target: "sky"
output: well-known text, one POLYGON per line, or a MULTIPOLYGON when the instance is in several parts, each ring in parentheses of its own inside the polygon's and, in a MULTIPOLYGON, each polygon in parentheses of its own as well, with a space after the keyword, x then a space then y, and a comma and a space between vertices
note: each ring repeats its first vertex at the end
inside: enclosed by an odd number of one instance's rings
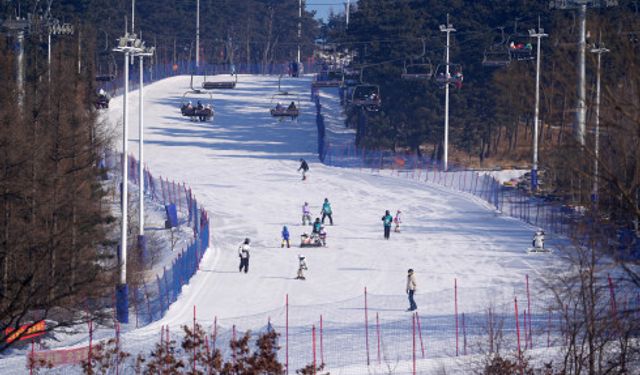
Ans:
MULTIPOLYGON (((307 9, 318 11, 317 12, 316 18, 322 18, 326 21, 331 8, 335 13, 344 12, 344 5, 346 2, 346 0, 307 0, 306 5, 307 9)), ((354 3, 358 0, 351 0, 352 3, 354 3)))

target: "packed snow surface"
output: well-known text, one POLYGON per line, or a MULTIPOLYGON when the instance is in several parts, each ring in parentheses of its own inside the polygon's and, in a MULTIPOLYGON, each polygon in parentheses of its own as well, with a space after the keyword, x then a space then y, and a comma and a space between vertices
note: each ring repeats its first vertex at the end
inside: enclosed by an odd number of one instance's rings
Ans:
MULTIPOLYGON (((199 202, 210 213, 212 239, 199 270, 161 321, 123 334, 123 342, 140 343, 131 347, 148 350, 158 338, 160 325, 169 325, 174 333, 180 325, 192 323, 194 305, 200 321, 211 322, 216 315, 222 322, 234 322, 247 329, 263 326, 265 321, 240 318, 282 308, 288 293, 289 304, 302 306, 321 305, 306 316, 301 313, 294 318, 298 324, 312 324, 321 312, 327 320, 338 322, 362 321, 362 311, 332 308, 341 304, 335 302, 362 297, 365 286, 370 294, 390 297, 373 299, 371 309, 385 319, 409 319, 405 290, 407 268, 415 269, 418 288, 416 299, 421 314, 453 314, 453 279, 457 279, 460 310, 481 311, 491 302, 508 304, 516 290, 521 293, 527 273, 534 288, 539 275, 552 265, 549 256, 527 256, 524 251, 530 245, 533 228, 518 221, 502 216, 478 198, 436 185, 364 170, 326 167, 317 160, 317 135, 314 104, 309 100, 310 78, 282 79, 282 89, 294 95, 274 97, 278 90, 278 76, 240 75, 236 90, 217 90, 210 94, 188 94, 190 76, 177 76, 148 85, 145 89, 145 162, 152 172, 190 185, 199 202), (313 218, 318 217, 324 198, 329 199, 333 209, 334 226, 326 225, 328 247, 299 249, 299 235, 312 229, 301 225, 301 206, 306 201, 311 205, 313 218), (214 104, 216 118, 208 122, 193 122, 181 116, 179 107, 184 100, 214 104), (269 110, 277 101, 298 103, 302 113, 297 120, 271 118, 269 110), (401 233, 392 232, 390 240, 384 240, 381 218, 386 210, 403 212, 401 233), (247 274, 238 272, 238 246, 245 237, 251 238, 250 268, 247 274), (300 252, 305 254, 309 265, 305 281, 294 280, 300 252), (280 231, 285 224, 291 232, 291 248, 280 248, 280 231), (306 182, 297 171, 300 157, 306 159, 311 167, 306 182)), ((328 137, 352 137, 351 131, 345 131, 335 90, 324 90, 321 98, 327 115, 328 137)), ((129 151, 137 155, 138 133, 138 96, 134 91, 130 96, 129 151)), ((122 123, 122 99, 113 98, 107 117, 114 127, 122 123)))

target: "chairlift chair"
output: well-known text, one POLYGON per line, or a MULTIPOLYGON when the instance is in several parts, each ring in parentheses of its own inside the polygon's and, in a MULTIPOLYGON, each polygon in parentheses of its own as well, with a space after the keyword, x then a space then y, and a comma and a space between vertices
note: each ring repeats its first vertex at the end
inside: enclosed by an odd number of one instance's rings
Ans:
POLYGON ((312 83, 312 87, 339 87, 342 82, 343 78, 343 73, 338 70, 329 70, 323 78, 319 73, 312 83))
POLYGON ((446 70, 446 64, 440 65, 436 68, 435 82, 439 84, 443 88, 446 84, 453 85, 457 88, 461 88, 463 80, 462 66, 459 64, 450 64, 449 74, 447 77, 446 70))
POLYGON ((430 61, 427 63, 415 63, 405 64, 403 68, 403 72, 401 75, 401 79, 408 80, 429 80, 433 75, 433 67, 430 61))
POLYGON ((187 102, 191 103, 190 99, 194 99, 199 101, 202 99, 192 95, 197 94, 205 94, 199 90, 192 90, 184 93, 183 96, 183 102, 181 108, 181 115, 189 118, 193 121, 208 121, 214 117, 214 113, 212 95, 211 93, 206 93, 209 97, 208 103, 202 103, 204 108, 200 109, 193 106, 189 107, 187 102))
POLYGON ((351 87, 359 85, 361 82, 361 73, 359 69, 358 70, 350 69, 344 69, 342 77, 342 83, 341 85, 345 87, 351 87))
POLYGON ((101 52, 98 58, 97 67, 97 71, 95 77, 95 81, 100 82, 110 82, 114 81, 117 74, 117 65, 114 57, 111 53, 107 52, 101 52))
POLYGON ((231 72, 231 75, 235 77, 234 80, 218 81, 207 81, 207 77, 205 73, 203 84, 202 82, 202 87, 204 90, 225 89, 234 89, 238 81, 238 77, 237 72, 231 72))
POLYGON ((508 66, 511 62, 511 55, 509 51, 507 46, 501 46, 500 48, 496 47, 485 49, 483 57, 482 64, 485 67, 492 67, 490 68, 499 67, 503 67, 508 66))
POLYGON ((270 115, 274 117, 289 117, 294 120, 299 115, 300 109, 300 101, 298 95, 286 92, 279 92, 271 96, 270 105, 270 115), (289 109, 288 107, 290 102, 293 102, 296 108, 294 109, 289 109), (282 102, 286 103, 280 108, 278 108, 278 104, 282 102))
POLYGON ((523 61, 530 60, 534 60, 533 46, 530 39, 529 35, 517 35, 510 37, 507 45, 512 60, 523 61))
POLYGON ((370 84, 361 84, 356 86, 353 90, 351 98, 351 105, 360 107, 364 107, 368 111, 378 111, 381 106, 380 88, 378 85, 370 84))

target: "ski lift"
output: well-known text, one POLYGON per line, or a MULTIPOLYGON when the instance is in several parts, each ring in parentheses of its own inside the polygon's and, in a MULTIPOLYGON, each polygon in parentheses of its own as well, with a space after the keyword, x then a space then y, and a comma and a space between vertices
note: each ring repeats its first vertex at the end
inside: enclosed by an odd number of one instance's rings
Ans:
POLYGON ((97 60, 97 71, 95 77, 95 81, 100 82, 110 82, 114 80, 117 75, 117 64, 113 55, 110 51, 108 39, 108 35, 105 31, 105 46, 104 50, 99 53, 97 60))
POLYGON ((351 87, 359 85, 361 82, 361 70, 359 69, 355 69, 351 68, 349 69, 345 69, 343 70, 342 81, 342 86, 347 87, 351 87))
POLYGON ((514 26, 514 34, 510 36, 509 40, 507 44, 512 60, 523 61, 530 60, 534 59, 533 48, 531 41, 531 37, 527 34, 522 34, 518 33, 518 19, 516 19, 514 26))
POLYGON ((289 117, 294 120, 299 115, 300 107, 300 103, 299 96, 297 95, 286 92, 279 92, 279 93, 272 95, 270 103, 270 112, 271 116, 284 118, 285 117, 289 117), (285 103, 285 105, 281 105, 281 101, 285 103))
POLYGON ((343 73, 338 70, 330 70, 323 73, 319 73, 315 78, 311 85, 314 87, 338 87, 342 83, 343 77, 343 73))
POLYGON ((494 42, 491 46, 485 49, 483 57, 482 64, 485 67, 503 67, 509 65, 511 62, 511 54, 508 47, 504 32, 504 27, 500 27, 501 34, 501 38, 499 42, 494 42))
POLYGON ((238 76, 234 69, 231 70, 233 71, 229 74, 233 77, 235 77, 234 80, 218 81, 207 81, 207 77, 205 72, 204 80, 201 87, 205 90, 224 89, 234 89, 238 81, 238 76))
POLYGON ((187 91, 183 96, 183 102, 181 108, 181 114, 185 117, 189 117, 193 121, 202 121, 202 122, 210 120, 214 117, 214 111, 212 102, 213 102, 211 93, 206 93, 209 97, 208 102, 203 104, 199 98, 192 95, 197 94, 203 94, 203 92, 199 90, 193 90, 191 91, 187 91), (193 106, 192 101, 188 99, 196 99, 198 104, 195 106, 193 106))
POLYGON ((361 84, 356 86, 353 90, 351 97, 351 104, 358 107, 362 107, 368 111, 377 111, 381 109, 381 104, 380 89, 378 85, 370 84, 361 84))
POLYGON ((441 87, 445 87, 445 85, 453 85, 457 88, 461 88, 463 80, 462 66, 459 64, 450 64, 450 70, 448 75, 446 72, 446 64, 437 66, 435 80, 441 87))
POLYGON ((429 62, 421 63, 414 63, 406 64, 406 60, 403 70, 403 72, 400 77, 405 80, 429 80, 433 75, 433 67, 429 59, 426 60, 429 62))
POLYGON ((426 44, 425 39, 421 38, 422 47, 422 51, 420 54, 409 59, 409 64, 407 64, 407 60, 404 61, 403 72, 401 75, 401 79, 408 80, 429 80, 433 75, 433 67, 429 58, 425 59, 426 49, 426 44), (414 60, 421 61, 418 63, 414 63, 414 60))
POLYGON ((491 48, 485 49, 482 64, 485 67, 503 67, 508 66, 511 62, 511 54, 506 46, 492 46, 491 48))

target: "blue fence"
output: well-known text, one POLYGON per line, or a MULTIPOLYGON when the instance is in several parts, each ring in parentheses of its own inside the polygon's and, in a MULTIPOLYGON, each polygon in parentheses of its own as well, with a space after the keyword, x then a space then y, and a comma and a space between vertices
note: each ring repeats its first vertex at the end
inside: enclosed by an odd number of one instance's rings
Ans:
MULTIPOLYGON (((640 259, 640 239, 632 229, 622 229, 613 225, 606 225, 594 219, 594 212, 584 207, 572 205, 558 200, 556 196, 533 195, 528 190, 502 184, 495 178, 485 172, 464 169, 464 167, 450 164, 447 172, 443 171, 441 162, 426 156, 408 152, 393 152, 389 150, 372 150, 357 146, 354 141, 335 143, 327 140, 320 98, 316 91, 311 92, 316 104, 316 121, 318 129, 318 154, 321 161, 327 165, 341 167, 369 169, 373 172, 387 171, 392 174, 424 182, 437 184, 455 190, 471 194, 487 202, 503 214, 518 219, 549 232, 579 240, 582 244, 592 244, 599 240, 601 245, 609 247, 615 242, 614 257, 640 259)), ((365 123, 359 126, 366 127, 366 115, 362 114, 358 118, 365 123)))
MULTIPOLYGON (((145 168, 144 173, 144 193, 147 198, 164 205, 174 205, 177 209, 180 225, 187 225, 193 228, 194 237, 190 244, 179 252, 169 268, 164 267, 162 275, 156 275, 156 280, 152 282, 143 281, 142 285, 130 288, 129 299, 129 306, 134 310, 136 327, 150 323, 161 318, 172 303, 176 301, 184 285, 188 284, 192 276, 197 272, 199 264, 209 245, 210 234, 208 213, 198 203, 190 188, 183 183, 177 183, 161 177, 155 177, 145 168)), ((129 181, 135 186, 140 186, 139 163, 134 157, 128 156, 128 173, 129 181)), ((120 170, 122 154, 108 152, 105 156, 104 166, 109 169, 120 170)), ((143 253, 139 253, 139 259, 144 266, 149 266, 148 257, 143 253)))

